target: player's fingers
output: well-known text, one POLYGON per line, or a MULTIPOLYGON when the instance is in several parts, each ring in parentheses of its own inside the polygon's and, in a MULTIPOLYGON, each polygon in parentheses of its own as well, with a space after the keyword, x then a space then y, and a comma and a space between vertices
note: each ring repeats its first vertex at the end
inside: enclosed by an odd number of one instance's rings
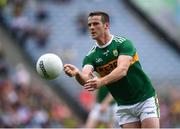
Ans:
POLYGON ((70 70, 69 69, 69 67, 65 66, 64 67, 64 71, 70 70))
POLYGON ((72 71, 71 70, 67 68, 68 69, 64 69, 65 73, 69 76, 72 77, 72 71))
POLYGON ((91 86, 84 86, 85 89, 94 88, 91 86))
POLYGON ((70 71, 67 67, 67 69, 64 69, 65 73, 70 73, 70 71))
POLYGON ((75 66, 70 64, 66 64, 65 63, 64 68, 74 69, 75 67, 75 66))
POLYGON ((84 87, 92 87, 92 84, 91 83, 88 83, 84 84, 84 87))
POLYGON ((72 74, 68 73, 65 73, 70 77, 72 77, 72 74))
POLYGON ((66 69, 70 66, 68 64, 64 64, 64 69, 66 69))
POLYGON ((64 71, 69 72, 73 71, 70 69, 72 68, 67 67, 66 68, 65 66, 64 71))
POLYGON ((92 88, 90 89, 86 89, 89 91, 93 91, 97 89, 92 88))
POLYGON ((94 90, 92 91, 96 90, 96 85, 90 84, 86 84, 85 83, 84 88, 88 90, 94 90))
POLYGON ((84 85, 84 87, 86 87, 90 86, 94 88, 98 87, 97 86, 96 82, 92 81, 94 82, 89 82, 84 85))
POLYGON ((86 90, 90 91, 94 91, 96 89, 92 87, 85 87, 86 90))
POLYGON ((88 79, 86 83, 94 83, 96 81, 93 79, 89 79, 89 81, 88 79))

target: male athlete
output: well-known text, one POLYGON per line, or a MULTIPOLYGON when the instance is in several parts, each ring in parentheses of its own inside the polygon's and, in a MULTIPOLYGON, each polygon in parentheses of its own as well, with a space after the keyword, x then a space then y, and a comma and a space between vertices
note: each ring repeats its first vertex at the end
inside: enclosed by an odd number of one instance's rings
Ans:
POLYGON ((114 36, 110 32, 110 25, 108 13, 96 11, 98 12, 91 12, 88 17, 88 25, 91 36, 96 42, 96 46, 92 48, 88 54, 84 58, 82 71, 73 65, 69 64, 65 64, 64 69, 65 73, 71 77, 75 77, 78 82, 86 89, 89 91, 92 91, 101 87, 106 86, 116 101, 118 105, 116 115, 118 118, 118 123, 120 127, 125 128, 159 128, 159 107, 157 99, 155 90, 152 85, 151 81, 143 71, 139 61, 137 52, 131 41, 130 42, 127 38, 114 36), (95 71, 101 75, 101 77, 92 77, 92 73, 95 71))

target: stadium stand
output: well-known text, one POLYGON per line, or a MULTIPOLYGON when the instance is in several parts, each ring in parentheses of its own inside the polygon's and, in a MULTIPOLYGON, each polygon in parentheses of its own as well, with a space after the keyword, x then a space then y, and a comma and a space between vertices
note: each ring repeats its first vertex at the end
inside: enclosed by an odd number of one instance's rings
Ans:
MULTIPOLYGON (((43 1, 41 0, 33 1, 29 0, 23 2, 20 0, 20 3, 10 2, 5 6, 0 8, 0 19, 3 19, 3 24, 10 29, 12 34, 16 37, 19 42, 17 45, 20 45, 23 50, 30 58, 33 64, 37 61, 38 57, 43 54, 48 52, 52 52, 60 56, 64 63, 70 63, 74 64, 80 68, 83 57, 94 44, 87 33, 86 26, 86 20, 88 12, 95 10, 100 10, 108 12, 111 17, 111 30, 113 34, 127 37, 133 41, 139 53, 140 58, 143 67, 147 73, 152 79, 155 86, 157 88, 160 95, 161 112, 161 127, 180 127, 178 121, 180 112, 179 107, 180 97, 178 93, 180 84, 180 60, 179 55, 172 46, 167 45, 167 40, 163 37, 161 37, 152 31, 150 31, 145 22, 139 19, 136 14, 129 10, 122 0, 114 0, 107 2, 104 0, 70 0, 66 1, 60 0, 47 0, 43 1)), ((60 96, 68 95, 69 97, 66 101, 70 101, 73 109, 76 110, 83 110, 78 112, 82 119, 86 118, 86 114, 94 99, 92 94, 83 91, 82 87, 79 86, 75 80, 68 78, 62 74, 58 79, 52 82, 59 88, 58 94, 64 94, 60 96), (88 100, 88 104, 84 103, 88 100)))
POLYGON ((52 86, 41 80, 29 64, 32 64, 29 62, 24 54, 15 43, 16 41, 8 37, 6 33, 0 26, 0 95, 0 128, 35 128, 53 128, 78 127, 78 120, 70 109, 65 101, 60 98, 49 88, 52 86))

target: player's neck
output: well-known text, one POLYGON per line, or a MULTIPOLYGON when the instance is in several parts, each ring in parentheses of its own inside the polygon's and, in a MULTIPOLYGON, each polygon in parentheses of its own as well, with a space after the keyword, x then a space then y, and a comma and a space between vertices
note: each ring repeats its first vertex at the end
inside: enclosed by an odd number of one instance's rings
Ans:
POLYGON ((107 33, 103 35, 100 39, 96 40, 98 44, 98 45, 102 46, 109 42, 111 40, 112 36, 110 33, 107 33))

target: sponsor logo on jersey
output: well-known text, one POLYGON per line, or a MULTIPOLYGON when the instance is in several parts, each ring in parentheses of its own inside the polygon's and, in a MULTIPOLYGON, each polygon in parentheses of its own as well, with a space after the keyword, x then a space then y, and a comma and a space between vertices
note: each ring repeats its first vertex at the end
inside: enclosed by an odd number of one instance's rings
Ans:
POLYGON ((117 60, 114 60, 102 66, 96 67, 97 72, 102 76, 100 77, 102 77, 108 74, 112 71, 117 67, 117 60))
POLYGON ((113 50, 113 55, 117 57, 118 55, 118 51, 117 50, 113 50))
POLYGON ((103 55, 108 56, 108 55, 110 51, 108 49, 107 51, 103 53, 103 55))
POLYGON ((96 58, 96 63, 99 63, 103 61, 102 58, 96 58))

